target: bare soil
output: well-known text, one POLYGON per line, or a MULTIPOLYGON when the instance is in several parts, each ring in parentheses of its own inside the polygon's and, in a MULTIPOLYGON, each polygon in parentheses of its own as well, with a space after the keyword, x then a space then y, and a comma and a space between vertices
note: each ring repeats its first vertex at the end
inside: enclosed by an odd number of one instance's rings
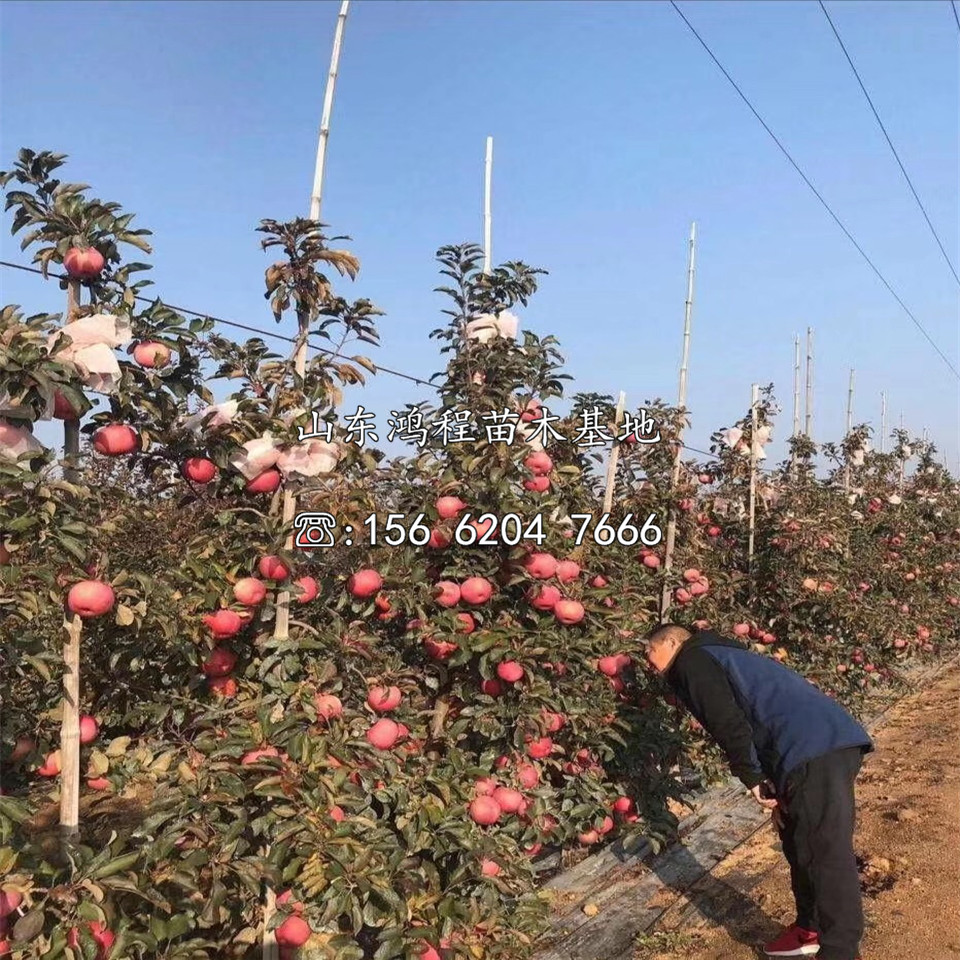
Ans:
MULTIPOLYGON (((960 667, 945 672, 932 686, 903 700, 888 713, 874 739, 877 750, 866 758, 857 786, 858 824, 855 845, 860 860, 867 928, 861 951, 863 960, 953 960, 960 957, 960 667)), ((773 827, 769 823, 719 863, 713 871, 670 907, 652 932, 638 940, 635 960, 750 960, 764 956, 760 946, 795 918, 788 871, 773 827)))

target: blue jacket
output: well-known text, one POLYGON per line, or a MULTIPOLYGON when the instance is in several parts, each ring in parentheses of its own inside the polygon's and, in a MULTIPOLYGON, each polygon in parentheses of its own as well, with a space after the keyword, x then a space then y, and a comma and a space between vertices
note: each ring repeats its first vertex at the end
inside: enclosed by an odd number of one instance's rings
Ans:
POLYGON ((839 704, 800 675, 772 659, 748 650, 738 642, 701 630, 684 643, 665 676, 678 697, 726 753, 734 775, 750 788, 769 778, 780 793, 790 773, 808 761, 835 750, 860 746, 865 754, 874 748, 867 731, 839 704))

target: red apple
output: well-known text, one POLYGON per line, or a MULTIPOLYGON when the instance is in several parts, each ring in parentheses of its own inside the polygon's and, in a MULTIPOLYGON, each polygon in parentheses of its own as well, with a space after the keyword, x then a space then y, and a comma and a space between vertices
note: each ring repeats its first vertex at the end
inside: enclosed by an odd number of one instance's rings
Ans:
POLYGON ((300 917, 296 915, 290 915, 276 928, 275 933, 277 945, 296 948, 303 945, 310 938, 312 931, 309 925, 300 917))
POLYGON ((559 589, 551 585, 545 585, 528 591, 527 596, 534 608, 543 611, 552 611, 559 600, 563 599, 562 595, 559 589))
POLYGON ((558 563, 556 567, 556 575, 557 579, 564 583, 572 581, 579 577, 581 572, 580 566, 575 562, 568 560, 563 560, 558 563))
POLYGON ((486 858, 481 860, 481 874, 486 877, 495 877, 499 875, 501 871, 500 865, 495 861, 486 858))
POLYGON ((143 341, 135 346, 133 350, 134 360, 141 366, 145 368, 162 368, 169 363, 171 352, 167 345, 154 341, 143 341))
POLYGON ((212 650, 202 666, 203 673, 208 677, 224 677, 232 672, 236 664, 236 656, 229 650, 223 647, 217 647, 212 650))
POLYGON ((318 596, 319 591, 319 587, 315 579, 309 576, 304 576, 294 580, 294 586, 299 588, 301 592, 297 597, 297 601, 302 604, 310 602, 318 596))
POLYGON ((282 474, 276 469, 272 468, 265 471, 246 483, 245 488, 246 492, 257 494, 274 492, 278 489, 282 481, 282 474))
POLYGON ((461 587, 453 581, 443 580, 435 584, 433 596, 438 605, 447 608, 449 608, 457 605, 461 598, 461 587))
POLYGON ((279 751, 274 746, 268 746, 263 748, 251 751, 245 753, 241 759, 241 765, 251 765, 266 757, 280 757, 279 751))
POLYGON ((550 489, 551 483, 549 476, 534 476, 524 481, 523 485, 526 490, 538 493, 545 493, 550 489))
POLYGON ((84 715, 80 717, 79 723, 80 739, 81 744, 88 744, 96 740, 99 733, 99 727, 95 718, 88 715, 84 715))
POLYGON ((219 677, 209 679, 208 684, 209 689, 214 695, 229 698, 235 697, 238 691, 238 686, 236 680, 232 677, 219 677))
POLYGON ((97 277, 105 267, 105 257, 95 247, 71 247, 64 256, 63 265, 68 275, 74 279, 91 279, 97 277))
POLYGON ((202 484, 207 484, 215 478, 218 472, 218 468, 211 460, 200 457, 193 457, 185 460, 181 467, 181 473, 187 479, 195 483, 202 484))
POLYGON ((502 685, 497 679, 488 679, 482 681, 480 686, 483 693, 492 697, 498 697, 502 692, 502 685))
POLYGON ((348 592, 356 598, 369 598, 378 593, 383 585, 383 580, 379 573, 372 569, 363 569, 350 576, 347 585, 348 592))
POLYGON ((428 542, 428 546, 434 549, 443 549, 449 546, 451 541, 449 535, 438 529, 432 529, 430 538, 428 542))
POLYGON ((531 576, 537 579, 547 579, 555 575, 557 571, 557 561, 551 554, 545 553, 532 553, 526 559, 524 565, 525 569, 531 576))
POLYGON ((499 787, 492 793, 492 798, 505 813, 516 813, 523 801, 523 796, 517 791, 509 788, 499 787))
POLYGON ((131 453, 138 445, 139 437, 136 431, 128 425, 116 423, 99 428, 93 435, 93 445, 96 451, 104 455, 117 456, 131 453))
POLYGON ((205 625, 216 638, 225 638, 233 636, 239 632, 243 626, 245 621, 237 612, 226 609, 221 609, 213 613, 204 614, 202 619, 205 625))
POLYGON ((585 615, 585 611, 583 605, 577 601, 566 599, 558 600, 553 609, 555 617, 561 624, 568 625, 572 625, 582 621, 585 615))
POLYGON ((339 697, 331 694, 319 694, 315 696, 314 703, 319 717, 328 720, 341 716, 343 711, 343 704, 339 697))
POLYGON ((565 718, 563 714, 556 713, 544 710, 542 714, 547 732, 554 733, 559 731, 564 726, 565 718))
POLYGON ((105 582, 93 580, 79 581, 70 589, 67 599, 67 607, 73 613, 85 619, 100 616, 110 611, 115 603, 115 595, 111 586, 105 582))
POLYGON ((498 803, 492 797, 481 795, 471 802, 469 808, 469 812, 472 819, 477 823, 481 825, 491 825, 495 823, 499 820, 502 810, 498 803))
POLYGON ((74 420, 79 419, 80 414, 59 390, 54 392, 54 407, 53 414, 54 418, 62 420, 74 420))
POLYGON ((615 677, 621 671, 621 661, 618 655, 604 656, 598 660, 598 669, 604 674, 609 677, 615 677))
POLYGON ((462 510, 466 509, 467 504, 457 497, 451 496, 445 496, 438 499, 435 505, 438 515, 441 519, 446 520, 455 518, 462 510))
POLYGON ((61 755, 59 749, 48 754, 43 765, 37 769, 37 775, 45 777, 53 777, 58 775, 61 771, 61 755))
POLYGON ((543 737, 530 741, 528 748, 529 756, 534 759, 543 759, 551 754, 553 747, 553 741, 548 737, 543 737))
POLYGON ((395 686, 385 687, 377 686, 371 688, 368 693, 367 704, 374 710, 378 712, 388 712, 396 708, 402 702, 402 694, 399 688, 395 686))
POLYGON ((655 569, 659 567, 661 563, 659 556, 655 554, 647 554, 642 561, 645 566, 652 569, 655 569))
MULTIPOLYGON (((98 946, 97 960, 105 960, 115 940, 115 934, 98 921, 89 921, 87 926, 94 940, 98 946)), ((76 950, 80 945, 80 936, 77 928, 72 928, 67 936, 67 945, 76 950)))
POLYGON ((260 579, 253 577, 246 577, 237 581, 233 588, 234 597, 240 603, 246 606, 256 606, 262 603, 267 593, 266 585, 260 579))
POLYGON ((458 648, 457 644, 447 641, 438 641, 430 637, 424 639, 424 645, 432 659, 441 661, 448 659, 458 648))
POLYGON ((287 579, 290 574, 290 568, 278 557, 273 555, 263 556, 259 562, 258 568, 259 572, 264 579, 280 582, 287 579))
POLYGON ((393 721, 385 718, 375 722, 367 732, 366 739, 374 747, 381 750, 387 750, 393 747, 399 738, 400 734, 399 726, 393 721))
POLYGON ((491 777, 485 777, 476 781, 475 786, 475 794, 479 796, 484 795, 491 796, 499 785, 495 779, 491 777))
POLYGON ((553 469, 553 461, 547 453, 543 451, 538 451, 529 455, 524 461, 524 466, 532 473, 537 476, 547 476, 553 469))
POLYGON ((491 598, 493 591, 492 584, 484 578, 478 577, 471 577, 464 581, 460 588, 461 600, 472 605, 480 605, 485 603, 491 598))
POLYGON ((590 582, 591 586, 595 588, 605 588, 608 584, 608 580, 601 575, 596 575, 590 582))
MULTIPOLYGON (((0 921, 16 912, 22 902, 22 895, 18 892, 0 890, 0 921)), ((4 932, 0 929, 0 933, 4 932)))
POLYGON ((498 677, 505 682, 514 683, 520 680, 524 674, 524 669, 520 664, 514 661, 504 661, 499 664, 497 668, 498 677))

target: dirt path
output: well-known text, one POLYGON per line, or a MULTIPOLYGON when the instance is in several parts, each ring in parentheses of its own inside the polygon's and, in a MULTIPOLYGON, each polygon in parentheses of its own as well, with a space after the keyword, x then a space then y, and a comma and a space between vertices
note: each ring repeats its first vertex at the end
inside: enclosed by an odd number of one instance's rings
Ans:
MULTIPOLYGON (((862 948, 863 960, 953 960, 960 957, 960 668, 952 668, 932 686, 906 699, 890 711, 874 739, 878 750, 866 758, 858 783, 858 828, 855 846, 862 862, 867 929, 862 948)), ((757 948, 794 917, 787 867, 770 824, 723 860, 664 915, 653 932, 637 943, 636 960, 752 960, 763 953, 757 948)))

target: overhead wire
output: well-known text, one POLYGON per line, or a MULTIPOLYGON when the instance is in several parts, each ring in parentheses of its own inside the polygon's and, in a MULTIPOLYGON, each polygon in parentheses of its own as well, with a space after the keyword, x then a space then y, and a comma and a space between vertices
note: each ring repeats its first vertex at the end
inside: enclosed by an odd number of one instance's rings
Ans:
MULTIPOLYGON (((181 314, 202 319, 208 319, 218 324, 294 344, 297 339, 272 331, 266 330, 175 305, 164 301, 160 301, 167 307, 181 314)), ((26 272, 57 279, 70 279, 66 275, 48 272, 45 276, 42 270, 15 263, 0 260, 0 266, 17 269, 26 272)), ((437 385, 417 377, 373 363, 378 371, 408 380, 418 384, 433 387, 437 385)), ((323 353, 346 360, 351 359, 307 339, 311 346, 323 353)), ((138 295, 133 299, 145 303, 154 303, 157 299, 138 295)))
POLYGON ((942 255, 956 282, 960 285, 960 276, 952 263, 936 230, 901 159, 865 85, 823 1, 818 0, 819 4, 848 63, 863 93, 908 186, 937 244, 942 255))
MULTIPOLYGON (((296 339, 282 334, 219 317, 203 312, 177 306, 161 300, 164 305, 173 310, 184 315, 209 320, 217 324, 273 338, 290 343, 297 343, 296 339)), ((47 278, 62 279, 69 279, 68 275, 49 272, 45 275, 42 270, 8 261, 0 260, 0 267, 10 268, 47 278)), ((401 378, 440 391, 438 385, 409 374, 373 363, 378 372, 401 378)), ((721 459, 716 455, 682 443, 682 449, 716 460, 721 459)), ((134 298, 139 302, 156 303, 158 298, 150 298, 138 295, 134 298)), ((326 348, 317 346, 318 350, 333 356, 342 356, 326 348)))
POLYGON ((669 0, 673 8, 737 93, 823 207, 855 248, 870 268, 957 379, 960 380, 960 373, 922 324, 902 299, 840 218, 807 176, 787 149, 756 109, 753 104, 723 65, 703 38, 682 11, 675 0, 669 0))
POLYGON ((960 13, 958 13, 957 0, 951 0, 951 7, 958 31, 960 33, 960 13))

